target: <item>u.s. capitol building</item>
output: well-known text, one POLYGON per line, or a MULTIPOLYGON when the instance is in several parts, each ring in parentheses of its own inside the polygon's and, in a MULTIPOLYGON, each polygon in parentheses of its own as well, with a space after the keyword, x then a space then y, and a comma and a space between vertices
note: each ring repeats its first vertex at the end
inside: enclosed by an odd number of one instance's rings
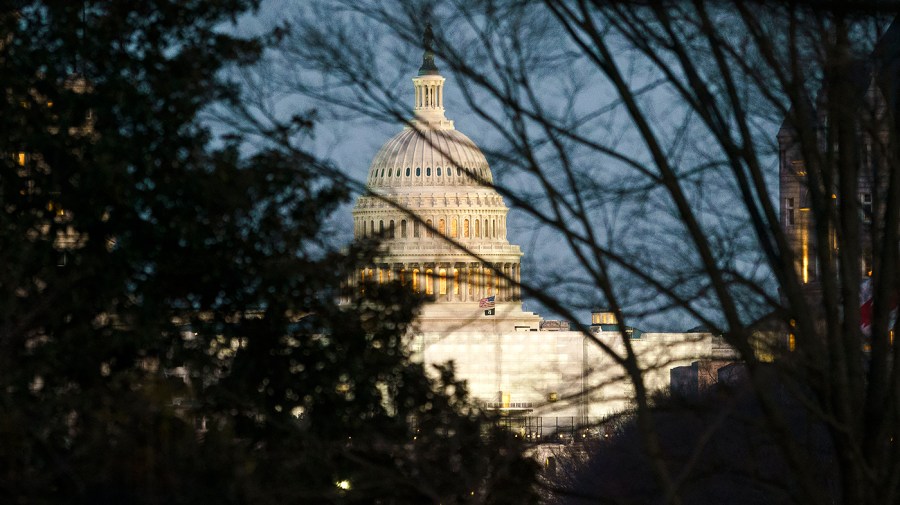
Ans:
POLYGON ((454 362, 457 376, 467 381, 470 393, 484 405, 518 418, 545 419, 544 427, 563 418, 581 424, 596 421, 627 407, 633 391, 623 369, 608 352, 601 351, 594 339, 599 339, 620 357, 626 354, 622 335, 626 335, 645 371, 644 380, 649 390, 668 388, 671 369, 701 360, 728 360, 732 355, 709 333, 649 333, 630 328, 621 332, 611 313, 594 312, 589 334, 568 330, 566 323, 544 321, 540 316, 523 310, 520 289, 522 249, 507 240, 507 207, 495 188, 486 157, 472 140, 457 130, 445 114, 443 88, 446 79, 439 74, 427 40, 423 65, 413 79, 414 117, 403 130, 384 143, 370 166, 367 182, 368 193, 360 196, 353 211, 355 238, 381 237, 385 252, 375 263, 359 270, 355 282, 388 282, 396 279, 430 299, 417 320, 412 341, 414 356, 426 363, 454 362))

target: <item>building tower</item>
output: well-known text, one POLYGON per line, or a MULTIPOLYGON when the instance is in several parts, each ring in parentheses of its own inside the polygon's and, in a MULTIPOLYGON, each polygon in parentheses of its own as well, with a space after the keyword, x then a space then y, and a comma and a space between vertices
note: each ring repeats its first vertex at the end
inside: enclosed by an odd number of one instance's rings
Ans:
POLYGON ((443 332, 463 328, 480 328, 507 331, 538 328, 539 316, 522 311, 520 286, 522 251, 507 241, 507 209, 502 198, 492 187, 492 175, 485 156, 471 139, 457 130, 445 114, 443 89, 445 81, 434 62, 430 25, 425 32, 423 64, 414 78, 414 117, 403 130, 385 143, 377 153, 369 169, 367 183, 368 194, 360 196, 353 211, 355 238, 382 237, 385 252, 375 263, 357 271, 357 281, 382 282, 398 280, 434 301, 426 305, 418 320, 421 332, 443 332), (495 296, 496 315, 486 316, 478 301, 489 296, 495 296))

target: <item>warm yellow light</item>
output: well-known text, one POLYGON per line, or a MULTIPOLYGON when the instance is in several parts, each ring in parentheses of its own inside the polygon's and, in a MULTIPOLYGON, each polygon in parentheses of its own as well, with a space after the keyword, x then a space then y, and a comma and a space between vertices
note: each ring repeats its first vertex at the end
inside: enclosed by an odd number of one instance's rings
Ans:
POLYGON ((806 237, 804 236, 802 248, 802 263, 803 283, 809 283, 809 258, 808 243, 806 237))
POLYGON ((351 486, 350 481, 345 479, 346 480, 342 480, 335 483, 336 487, 343 490, 350 490, 351 486))
POLYGON ((788 344, 788 348, 791 352, 795 351, 796 347, 796 341, 795 336, 792 332, 791 334, 789 334, 788 344))
POLYGON ((26 153, 20 151, 17 155, 17 161, 20 166, 24 166, 26 163, 26 153))

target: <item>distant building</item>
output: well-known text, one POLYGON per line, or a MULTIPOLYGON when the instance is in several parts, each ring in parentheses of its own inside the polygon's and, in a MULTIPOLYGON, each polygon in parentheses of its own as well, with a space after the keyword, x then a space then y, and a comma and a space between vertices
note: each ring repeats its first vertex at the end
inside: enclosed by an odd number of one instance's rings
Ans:
MULTIPOLYGON (((872 264, 871 239, 873 216, 877 214, 877 206, 884 204, 884 190, 892 167, 888 167, 879 147, 887 145, 889 128, 872 128, 897 114, 900 79, 900 24, 896 20, 886 31, 868 57, 853 62, 855 81, 851 83, 855 89, 857 100, 846 105, 858 119, 858 123, 850 126, 856 129, 858 136, 858 185, 859 220, 861 231, 861 259, 858 272, 861 278, 870 275, 872 264), (893 114, 886 114, 889 107, 893 114)), ((824 253, 835 253, 836 241, 833 229, 829 234, 829 244, 820 244, 816 237, 815 223, 811 216, 810 177, 808 162, 800 151, 797 127, 787 118, 778 133, 781 225, 788 238, 795 257, 795 267, 801 281, 812 291, 817 290, 820 274, 820 258, 824 253)), ((818 99, 816 116, 808 118, 808 124, 816 134, 820 155, 826 152, 828 126, 825 113, 829 98, 823 94, 818 99)), ((822 188, 825 198, 839 199, 833 188, 822 188)))

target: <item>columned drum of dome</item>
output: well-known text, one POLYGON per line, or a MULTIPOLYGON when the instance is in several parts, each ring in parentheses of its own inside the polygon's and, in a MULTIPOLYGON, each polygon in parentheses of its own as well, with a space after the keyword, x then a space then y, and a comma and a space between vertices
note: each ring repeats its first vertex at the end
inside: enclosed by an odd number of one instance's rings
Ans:
POLYGON ((421 332, 446 331, 466 326, 487 327, 500 331, 538 329, 539 316, 523 312, 518 282, 521 277, 521 249, 507 241, 507 209, 502 198, 491 186, 493 178, 486 158, 474 142, 454 127, 454 123, 445 116, 443 87, 446 79, 437 70, 426 33, 424 62, 413 82, 413 118, 406 127, 383 145, 374 158, 368 173, 367 187, 371 194, 360 196, 353 211, 355 238, 360 239, 378 236, 383 240, 384 252, 377 262, 358 271, 354 282, 386 282, 398 280, 434 300, 424 308, 418 321, 421 332), (478 305, 480 298, 495 296, 496 316, 484 316, 478 305))

